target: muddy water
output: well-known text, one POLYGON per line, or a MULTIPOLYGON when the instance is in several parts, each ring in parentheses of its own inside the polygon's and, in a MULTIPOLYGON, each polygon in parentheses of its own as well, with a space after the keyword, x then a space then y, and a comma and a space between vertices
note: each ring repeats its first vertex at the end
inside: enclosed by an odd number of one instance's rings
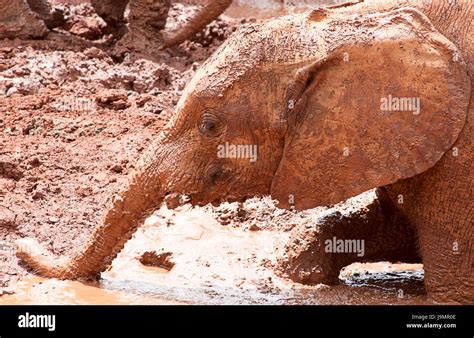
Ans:
POLYGON ((30 278, 25 279, 15 286, 15 294, 0 297, 0 304, 291 304, 418 304, 427 302, 422 285, 423 270, 421 264, 392 264, 386 263, 354 264, 341 272, 341 284, 336 286, 303 286, 276 276, 271 267, 275 262, 280 244, 288 240, 288 232, 272 230, 253 231, 221 225, 208 210, 185 206, 173 211, 163 207, 147 220, 113 263, 112 267, 102 275, 102 280, 97 284, 30 278), (164 268, 145 266, 139 260, 143 252, 169 253, 169 260, 175 265, 169 270, 164 268))
POLYGON ((15 287, 15 294, 0 297, 0 305, 13 305, 24 304, 47 305, 53 304, 58 305, 66 304, 79 305, 121 305, 148 304, 167 305, 180 304, 180 302, 163 299, 148 299, 145 297, 137 295, 132 292, 123 292, 119 290, 111 290, 101 287, 100 283, 64 281, 60 281, 55 279, 45 279, 37 277, 28 277, 18 283, 15 287))

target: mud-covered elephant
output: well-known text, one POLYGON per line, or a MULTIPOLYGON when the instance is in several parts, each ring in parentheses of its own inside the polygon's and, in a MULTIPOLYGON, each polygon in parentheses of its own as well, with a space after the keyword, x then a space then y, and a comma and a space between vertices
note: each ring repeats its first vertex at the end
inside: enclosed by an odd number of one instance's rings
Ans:
MULTIPOLYGON (((121 37, 128 32, 126 39, 122 44, 129 42, 135 45, 141 45, 143 49, 151 46, 165 48, 180 44, 200 31, 208 24, 219 17, 231 4, 233 0, 224 0, 220 1, 210 0, 203 2, 199 9, 184 26, 172 33, 163 31, 165 26, 172 0, 90 0, 96 11, 107 23, 107 31, 121 37), (128 30, 125 25, 124 12, 129 3, 129 25, 128 30)), ((52 10, 47 0, 0 0, 0 38, 38 38, 46 36, 49 29, 56 27, 62 23, 63 15, 57 9, 52 10)))
MULTIPOLYGON (((186 194, 193 204, 241 200, 250 196, 267 194, 278 200, 281 207, 302 209, 336 203, 375 187, 381 187, 416 229, 425 272, 425 285, 430 296, 441 301, 474 302, 473 258, 474 254, 473 141, 474 117, 470 77, 473 73, 472 29, 473 15, 471 1, 451 3, 444 1, 408 2, 366 1, 360 4, 316 9, 308 13, 279 18, 240 28, 198 71, 184 91, 171 121, 140 160, 128 183, 114 198, 85 247, 70 259, 52 257, 32 239, 20 240, 18 256, 41 275, 69 279, 96 275, 107 267, 144 219, 164 201, 171 207, 177 205, 180 194, 186 194)), ((334 257, 328 253, 318 256, 329 261, 334 257)), ((314 272, 323 277, 327 271, 314 272)), ((393 240, 387 239, 387 251, 393 240)), ((405 241, 402 233, 397 241, 405 241)))

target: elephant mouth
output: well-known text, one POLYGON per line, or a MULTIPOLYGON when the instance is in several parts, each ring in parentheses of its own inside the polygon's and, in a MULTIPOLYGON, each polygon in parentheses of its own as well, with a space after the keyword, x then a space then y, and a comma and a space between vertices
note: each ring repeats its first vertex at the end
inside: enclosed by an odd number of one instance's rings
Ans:
POLYGON ((191 199, 189 195, 183 194, 179 194, 170 192, 166 192, 165 194, 164 201, 168 209, 174 209, 178 207, 191 201, 191 199))
POLYGON ((236 196, 232 194, 229 194, 224 197, 219 197, 212 199, 203 199, 204 193, 188 194, 181 194, 169 192, 165 192, 164 202, 168 209, 175 209, 178 207, 189 203, 194 206, 198 206, 202 207, 208 204, 210 204, 216 207, 225 202, 232 203, 236 202, 241 203, 245 202, 249 198, 255 197, 255 194, 248 194, 240 196, 236 196))

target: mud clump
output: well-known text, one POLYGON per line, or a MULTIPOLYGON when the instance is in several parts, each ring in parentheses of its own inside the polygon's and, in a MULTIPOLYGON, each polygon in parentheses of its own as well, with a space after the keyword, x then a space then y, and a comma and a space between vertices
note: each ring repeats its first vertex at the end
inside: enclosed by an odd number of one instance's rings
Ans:
POLYGON ((73 34, 84 38, 90 40, 96 40, 102 36, 102 30, 105 26, 101 24, 99 20, 96 20, 88 18, 87 19, 81 20, 76 21, 71 27, 69 31, 73 34))
MULTIPOLYGON (((286 232, 291 230, 298 224, 306 224, 311 218, 311 212, 307 211, 298 212, 294 210, 279 209, 276 205, 278 203, 267 196, 265 197, 258 197, 247 199, 244 203, 236 202, 229 203, 225 202, 216 207, 207 207, 209 211, 213 214, 218 222, 222 225, 234 228, 243 228, 252 231, 266 230, 275 231, 281 231, 286 232)), ((319 207, 311 210, 324 210, 324 207, 319 207)))
POLYGON ((4 229, 13 229, 17 228, 17 217, 18 215, 12 210, 8 208, 1 205, 0 206, 0 227, 4 229))
POLYGON ((109 108, 115 110, 123 110, 131 106, 128 101, 127 93, 123 92, 124 91, 108 89, 100 91, 96 97, 96 101, 99 106, 105 108, 109 108))
POLYGON ((18 168, 18 166, 12 163, 6 162, 1 162, 0 160, 0 177, 6 178, 8 179, 12 179, 16 181, 20 180, 24 175, 22 170, 18 168))
POLYGON ((211 46, 215 42, 213 41, 221 42, 228 38, 231 33, 235 31, 236 27, 230 27, 226 22, 221 19, 218 19, 213 22, 204 28, 204 30, 196 34, 196 36, 191 40, 198 43, 205 47, 211 46))
POLYGON ((103 36, 103 31, 106 27, 105 21, 95 13, 95 11, 92 5, 88 3, 84 3, 77 6, 64 6, 57 9, 60 10, 64 13, 64 22, 61 27, 72 34, 88 40, 97 40, 103 36))
POLYGON ((161 268, 170 271, 175 265, 175 263, 171 260, 172 254, 171 252, 158 253, 154 251, 148 251, 144 253, 143 253, 141 257, 139 259, 140 263, 146 266, 149 266, 161 268))

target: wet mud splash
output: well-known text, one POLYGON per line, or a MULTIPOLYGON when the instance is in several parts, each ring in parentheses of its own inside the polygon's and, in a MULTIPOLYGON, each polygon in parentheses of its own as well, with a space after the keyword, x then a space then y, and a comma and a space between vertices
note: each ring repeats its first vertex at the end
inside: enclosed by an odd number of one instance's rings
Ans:
MULTIPOLYGON (((268 226, 270 220, 260 217, 260 221, 244 219, 238 227, 231 224, 222 225, 222 215, 232 213, 237 203, 232 203, 218 209, 194 207, 186 205, 170 211, 164 206, 148 219, 119 255, 109 270, 102 274, 102 279, 97 283, 86 283, 54 280, 45 280, 35 277, 26 278, 18 283, 14 294, 0 297, 0 304, 245 304, 418 304, 427 302, 422 283, 423 270, 421 264, 357 263, 345 268, 340 274, 341 284, 334 286, 323 285, 307 286, 281 278, 275 274, 273 267, 279 254, 279 249, 288 239, 290 232, 276 226, 268 226)), ((250 205, 262 202, 254 200, 250 205)), ((247 205, 246 211, 253 207, 247 205)))

